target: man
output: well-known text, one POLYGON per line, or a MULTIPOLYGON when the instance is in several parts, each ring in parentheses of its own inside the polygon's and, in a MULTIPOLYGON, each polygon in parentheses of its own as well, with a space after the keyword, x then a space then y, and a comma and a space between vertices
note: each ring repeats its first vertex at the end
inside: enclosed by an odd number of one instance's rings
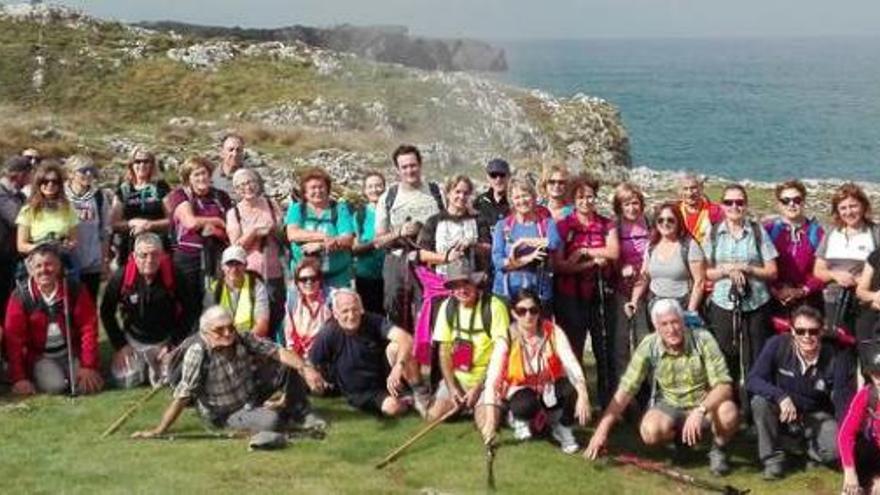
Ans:
POLYGON ((216 304, 224 307, 232 313, 234 325, 239 332, 253 332, 257 337, 270 338, 270 312, 268 294, 265 283, 257 274, 246 270, 247 254, 243 247, 236 245, 226 247, 221 257, 223 278, 214 282, 209 293, 210 300, 206 306, 216 304))
POLYGON ((163 434, 176 420, 187 405, 194 401, 201 416, 215 427, 254 431, 279 431, 287 428, 291 422, 303 422, 305 428, 323 426, 323 422, 308 410, 306 391, 302 384, 303 378, 312 391, 321 391, 325 385, 318 372, 294 353, 251 334, 239 334, 233 325, 232 315, 224 307, 212 306, 203 313, 199 322, 199 333, 185 351, 179 383, 174 388, 173 399, 156 428, 134 433, 134 438, 148 438, 163 434), (286 400, 280 405, 274 402, 267 404, 267 400, 280 388, 284 391, 286 400))
POLYGON ((507 197, 507 189, 510 178, 510 166, 504 159, 496 158, 489 161, 486 167, 486 171, 489 189, 475 198, 474 207, 478 212, 481 222, 494 228, 498 221, 508 216, 510 212, 510 206, 507 197))
POLYGON ((747 389, 753 395, 751 403, 758 439, 758 455, 764 467, 763 477, 768 480, 781 479, 785 472, 786 454, 780 443, 780 433, 806 440, 809 461, 835 466, 839 457, 837 447, 838 420, 842 420, 850 400, 855 392, 855 364, 852 354, 847 350, 837 350, 832 343, 822 342, 823 318, 817 309, 805 305, 793 310, 791 334, 776 335, 767 342, 748 376, 747 389))
POLYGON ((16 219, 20 210, 26 201, 26 197, 22 190, 30 182, 33 165, 30 159, 20 156, 10 158, 6 161, 0 181, 0 322, 5 312, 6 304, 13 287, 15 270, 18 262, 18 255, 16 247, 16 219))
POLYGON ((162 358, 186 338, 195 323, 184 319, 190 313, 183 310, 194 303, 186 290, 178 290, 181 274, 174 269, 169 256, 164 252, 162 239, 156 233, 146 232, 136 236, 134 243, 134 254, 115 272, 106 285, 100 309, 103 326, 114 349, 111 368, 111 374, 117 386, 124 388, 136 387, 148 381, 154 387, 162 381, 162 358), (121 326, 117 315, 121 316, 121 326))
POLYGON ((36 392, 62 393, 69 389, 71 380, 75 380, 75 391, 88 394, 100 391, 104 384, 99 369, 100 362, 98 350, 98 326, 96 310, 88 290, 65 280, 60 255, 56 247, 47 244, 37 245, 28 258, 29 278, 13 292, 9 300, 5 317, 5 347, 9 367, 8 372, 14 394, 30 395, 36 392))
POLYGON ((723 211, 718 204, 711 202, 704 194, 702 179, 693 173, 683 173, 679 180, 679 202, 686 229, 694 240, 702 246, 707 235, 712 225, 720 222, 724 217, 723 211))
POLYGON ((422 161, 420 151, 412 145, 401 145, 393 152, 392 159, 398 172, 399 182, 391 186, 378 200, 375 220, 376 244, 389 246, 383 267, 384 293, 384 305, 386 313, 395 324, 411 332, 414 326, 414 312, 418 305, 417 284, 411 271, 410 263, 414 262, 419 250, 414 246, 415 238, 428 218, 442 211, 444 201, 439 187, 435 183, 423 181, 421 173, 422 161))
POLYGON ((440 305, 434 327, 433 338, 440 346, 439 358, 442 379, 426 418, 432 420, 442 416, 457 407, 462 411, 473 414, 477 428, 483 435, 484 442, 488 443, 494 435, 495 426, 498 422, 498 411, 494 406, 494 390, 489 386, 488 395, 484 395, 484 387, 490 360, 497 341, 506 341, 510 322, 507 307, 501 299, 489 293, 483 294, 478 286, 484 279, 481 273, 473 273, 468 263, 456 263, 450 266, 445 285, 452 295, 440 305))
POLYGON ((640 436, 645 444, 653 446, 671 443, 679 436, 683 444, 693 447, 701 440, 705 429, 711 426, 714 438, 709 454, 710 470, 717 475, 727 474, 730 469, 725 448, 738 428, 738 411, 733 399, 732 381, 723 355, 711 334, 703 329, 686 330, 680 305, 674 299, 660 299, 653 305, 651 316, 656 332, 645 337, 637 348, 611 402, 606 409, 584 454, 589 459, 596 459, 605 447, 611 430, 647 377, 652 377, 652 405, 642 418, 640 426, 640 436))
POLYGON ((220 143, 220 166, 215 168, 212 177, 212 183, 214 187, 225 192, 231 196, 234 200, 238 200, 233 184, 232 179, 234 172, 243 166, 244 150, 244 138, 238 134, 230 133, 222 137, 220 143))
POLYGON ((400 394, 405 382, 415 391, 415 407, 423 416, 429 399, 426 388, 420 384, 421 380, 417 363, 412 358, 412 336, 383 317, 370 313, 365 314, 359 295, 351 289, 337 289, 331 295, 332 319, 325 323, 317 335, 309 353, 309 361, 322 371, 325 377, 331 379, 350 405, 359 409, 392 417, 404 414, 409 409, 409 402, 400 394))

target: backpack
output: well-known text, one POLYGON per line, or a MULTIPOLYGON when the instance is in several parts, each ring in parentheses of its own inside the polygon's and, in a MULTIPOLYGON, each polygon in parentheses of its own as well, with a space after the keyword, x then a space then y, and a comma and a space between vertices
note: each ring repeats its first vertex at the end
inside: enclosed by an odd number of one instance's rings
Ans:
MULTIPOLYGON (((763 240, 763 227, 753 220, 749 219, 747 221, 755 239, 756 249, 759 263, 763 265, 763 257, 761 247, 763 240)), ((716 224, 713 224, 710 231, 711 252, 709 258, 712 264, 716 263, 717 236, 720 223, 716 224)))
MULTIPOLYGON (((330 212, 330 218, 329 222, 325 220, 317 218, 313 219, 319 223, 329 223, 335 227, 338 219, 338 204, 336 200, 329 200, 330 212)), ((300 222, 297 226, 302 226, 307 218, 307 209, 304 201, 300 201, 295 204, 299 211, 300 222)))
MULTIPOLYGON (((820 228, 819 222, 814 219, 807 219, 807 236, 811 247, 814 252, 817 250, 821 240, 819 232, 820 228)), ((768 232, 771 240, 774 244, 784 230, 785 222, 780 218, 776 218, 771 224, 768 232)), ((876 247, 880 247, 879 243, 876 247)))
MULTIPOLYGON (((399 184, 393 184, 388 189, 385 200, 384 206, 385 208, 386 218, 390 218, 392 208, 396 199, 399 189, 399 184)), ((439 185, 434 182, 428 182, 429 192, 434 199, 440 212, 444 211, 445 209, 443 200, 439 185)))
MULTIPOLYGON (((492 317, 491 303, 493 295, 488 292, 484 292, 480 297, 477 303, 480 307, 481 311, 480 315, 484 331, 487 337, 491 339, 492 317)), ((458 318, 459 302, 455 297, 449 297, 446 304, 445 315, 446 322, 450 329, 455 331, 456 327, 455 323, 458 318)))
POLYGON ((205 350, 200 369, 201 378, 204 380, 206 374, 210 363, 210 354, 207 349, 207 345, 199 332, 186 338, 175 348, 169 353, 166 381, 170 388, 175 389, 182 379, 183 364, 186 353, 194 344, 199 344, 205 350))

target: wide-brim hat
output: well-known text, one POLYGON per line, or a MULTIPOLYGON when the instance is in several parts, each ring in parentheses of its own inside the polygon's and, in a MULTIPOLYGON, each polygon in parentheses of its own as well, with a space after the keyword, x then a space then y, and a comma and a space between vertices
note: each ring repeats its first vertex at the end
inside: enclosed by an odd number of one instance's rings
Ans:
POLYGON ((474 271, 470 265, 470 263, 464 262, 454 262, 449 264, 447 271, 446 279, 443 286, 447 289, 451 289, 456 283, 464 281, 471 283, 475 285, 480 285, 485 279, 485 273, 480 271, 474 271))

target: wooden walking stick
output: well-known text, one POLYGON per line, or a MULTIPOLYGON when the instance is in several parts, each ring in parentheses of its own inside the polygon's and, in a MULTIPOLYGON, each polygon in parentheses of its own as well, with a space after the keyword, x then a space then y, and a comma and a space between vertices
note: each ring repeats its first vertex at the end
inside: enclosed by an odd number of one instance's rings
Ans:
POLYGON ((136 412, 148 402, 164 387, 159 386, 153 388, 146 394, 133 404, 116 420, 102 433, 101 438, 106 438, 114 433, 136 412))
POLYGON ((403 452, 428 433, 434 429, 446 420, 451 417, 459 411, 460 406, 456 405, 455 407, 443 415, 435 419, 426 425, 420 430, 400 446, 392 451, 376 465, 376 469, 381 469, 394 460, 403 452))

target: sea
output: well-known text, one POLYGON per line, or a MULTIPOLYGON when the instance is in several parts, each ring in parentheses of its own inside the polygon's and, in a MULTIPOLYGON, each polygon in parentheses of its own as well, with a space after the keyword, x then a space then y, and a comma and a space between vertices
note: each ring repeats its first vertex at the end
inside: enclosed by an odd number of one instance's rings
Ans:
POLYGON ((778 180, 789 178, 833 178, 880 182, 880 38, 833 38, 771 39, 624 39, 505 41, 492 42, 505 48, 509 71, 495 76, 512 84, 544 90, 561 97, 581 93, 606 99, 618 107, 630 136, 633 165, 668 170, 684 169, 733 179, 778 180))

